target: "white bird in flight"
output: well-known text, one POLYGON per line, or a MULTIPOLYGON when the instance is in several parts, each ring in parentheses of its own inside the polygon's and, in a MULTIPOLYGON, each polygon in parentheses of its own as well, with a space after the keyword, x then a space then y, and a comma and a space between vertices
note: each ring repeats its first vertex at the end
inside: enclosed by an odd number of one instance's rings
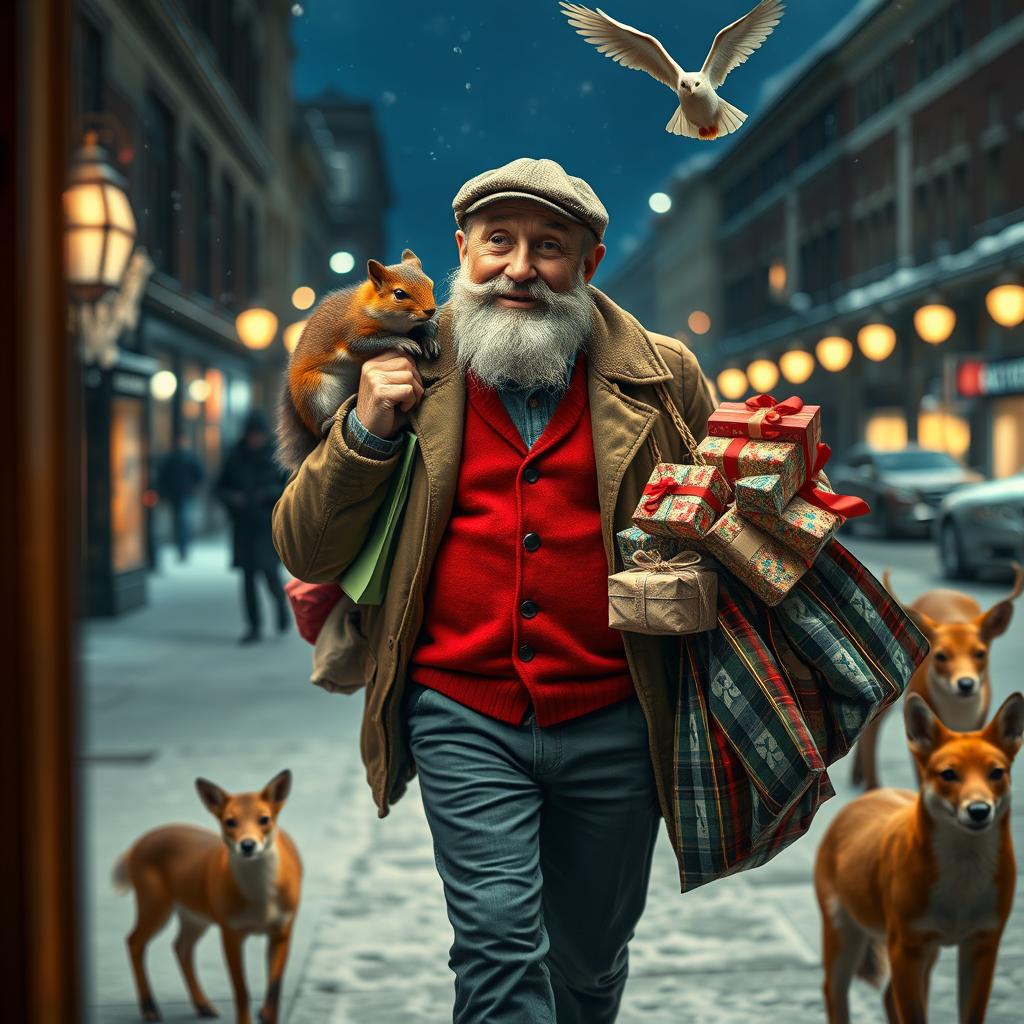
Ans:
POLYGON ((595 45, 600 52, 626 67, 645 71, 671 89, 678 98, 679 106, 665 128, 673 134, 708 140, 734 132, 746 119, 747 115, 718 96, 715 90, 721 86, 729 72, 747 59, 764 41, 778 23, 784 11, 783 0, 762 0, 747 14, 719 31, 700 72, 687 72, 674 61, 657 38, 613 19, 599 9, 595 12, 581 5, 560 0, 560 4, 570 23, 585 40, 595 45))

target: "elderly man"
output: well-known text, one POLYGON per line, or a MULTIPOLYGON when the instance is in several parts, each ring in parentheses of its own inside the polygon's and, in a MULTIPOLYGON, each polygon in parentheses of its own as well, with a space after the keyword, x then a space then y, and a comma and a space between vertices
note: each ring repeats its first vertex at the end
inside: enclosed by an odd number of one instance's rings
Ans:
POLYGON ((628 971, 628 945, 644 907, 652 854, 661 816, 678 854, 673 770, 674 695, 680 656, 679 638, 627 634, 608 627, 607 576, 617 570, 614 534, 627 526, 659 452, 666 462, 690 460, 655 386, 663 386, 697 438, 703 437, 714 400, 695 359, 679 340, 650 333, 589 283, 603 257, 607 212, 588 184, 552 161, 523 158, 469 180, 453 199, 459 262, 438 322, 439 359, 418 362, 397 350, 366 360, 357 393, 342 404, 326 437, 293 476, 274 513, 275 541, 284 563, 301 580, 334 581, 356 556, 385 495, 409 423, 420 447, 383 605, 362 609, 361 628, 373 656, 360 739, 367 776, 382 818, 417 773, 454 935, 449 964, 456 976, 454 1021, 464 1024, 605 1024, 616 1019, 628 971))

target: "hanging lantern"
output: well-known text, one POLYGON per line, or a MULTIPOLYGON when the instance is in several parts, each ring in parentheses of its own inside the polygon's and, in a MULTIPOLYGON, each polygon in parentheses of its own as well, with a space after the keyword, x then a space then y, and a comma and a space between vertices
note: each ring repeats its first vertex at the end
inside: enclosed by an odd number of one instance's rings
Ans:
POLYGON ((858 332, 857 339, 858 346, 865 357, 877 362, 887 359, 895 349, 897 339, 894 329, 889 325, 882 323, 871 323, 862 327, 858 332))
POLYGON ((802 384, 812 375, 815 365, 815 361, 812 354, 802 349, 794 349, 786 352, 779 358, 779 368, 787 381, 794 384, 802 384))
POLYGON ((1012 328, 1024 321, 1024 288, 1018 283, 1011 280, 1005 280, 988 291, 985 300, 986 307, 992 319, 1003 327, 1012 328))
POLYGON ((283 343, 286 350, 290 353, 294 351, 304 328, 308 320, 300 320, 289 325, 284 329, 283 336, 283 343))
POLYGON ((746 374, 738 368, 728 368, 719 373, 717 379, 718 390, 725 400, 735 400, 741 398, 749 388, 746 374))
POLYGON ((950 307, 940 303, 932 303, 923 306, 916 310, 913 318, 916 331, 923 340, 931 344, 939 344, 946 341, 953 332, 956 322, 956 314, 950 307))
POLYGON ((840 336, 828 336, 821 339, 816 345, 815 352, 819 363, 827 370, 831 372, 839 372, 846 368, 852 358, 853 346, 849 340, 840 336))
POLYGON ((108 291, 119 288, 136 239, 136 221, 125 189, 126 181, 112 166, 108 153, 99 145, 96 131, 86 133, 81 147, 74 156, 68 188, 62 193, 65 216, 65 258, 67 282, 73 294, 82 301, 93 302, 108 291))
POLYGON ((784 293, 787 285, 787 269, 784 262, 778 261, 770 265, 768 274, 769 286, 772 295, 778 297, 784 293))
POLYGON ((236 330, 240 340, 248 348, 256 350, 263 349, 269 346, 277 333, 278 319, 274 313, 264 308, 254 307, 244 311, 237 316, 235 322, 236 330))
POLYGON ((177 389, 177 376, 170 370, 163 369, 156 372, 150 379, 150 393, 157 401, 167 401, 174 395, 177 389))
POLYGON ((313 289, 308 286, 304 285, 298 287, 293 291, 291 299, 293 306, 300 310, 305 310, 311 307, 315 301, 316 295, 313 289))
POLYGON ((779 376, 778 368, 775 363, 767 359, 759 359, 752 362, 747 369, 747 377, 752 388, 759 393, 765 393, 771 391, 778 382, 779 376))
POLYGON ((711 320, 708 314, 704 311, 699 309, 691 312, 687 322, 690 329, 695 334, 702 335, 708 332, 711 327, 711 320))

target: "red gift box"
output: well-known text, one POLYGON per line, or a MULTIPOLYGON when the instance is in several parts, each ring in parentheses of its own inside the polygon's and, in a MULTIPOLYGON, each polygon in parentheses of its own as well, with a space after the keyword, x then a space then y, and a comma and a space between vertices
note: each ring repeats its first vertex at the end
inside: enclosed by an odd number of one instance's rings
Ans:
POLYGON ((779 404, 771 395, 757 395, 741 403, 723 401, 708 419, 708 432, 710 436, 727 437, 747 437, 754 439, 799 443, 803 448, 806 467, 811 468, 821 435, 820 405, 804 405, 802 399, 794 396, 779 404))

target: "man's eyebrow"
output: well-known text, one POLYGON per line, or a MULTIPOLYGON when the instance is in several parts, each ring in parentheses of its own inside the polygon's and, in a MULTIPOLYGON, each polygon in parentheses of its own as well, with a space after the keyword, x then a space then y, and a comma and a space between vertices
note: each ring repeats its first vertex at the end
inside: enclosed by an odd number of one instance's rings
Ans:
MULTIPOLYGON (((501 224, 509 224, 514 218, 504 215, 498 215, 484 221, 485 227, 492 227, 501 224)), ((542 226, 547 228, 556 230, 568 235, 570 230, 568 225, 559 222, 551 221, 543 221, 542 226)))

